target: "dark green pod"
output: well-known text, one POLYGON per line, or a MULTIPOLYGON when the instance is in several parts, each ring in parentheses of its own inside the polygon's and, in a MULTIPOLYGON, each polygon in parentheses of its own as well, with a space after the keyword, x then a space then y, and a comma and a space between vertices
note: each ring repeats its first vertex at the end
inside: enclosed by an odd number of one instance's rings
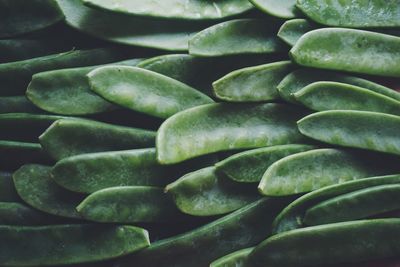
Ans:
POLYGON ((9 113, 41 113, 42 111, 34 105, 23 95, 19 96, 16 96, 0 97, 0 114, 9 113))
POLYGON ((255 247, 250 247, 252 248, 241 249, 243 250, 236 251, 221 258, 217 260, 212 262, 209 267, 243 267, 247 266, 245 264, 248 256, 254 248, 255 247))
POLYGON ((0 225, 27 225, 27 226, 31 225, 35 225, 46 224, 50 222, 46 216, 46 215, 40 212, 21 203, 15 202, 0 202, 0 225))
POLYGON ((20 202, 21 200, 16 191, 14 183, 12 177, 12 173, 8 172, 0 171, 0 202, 20 202))
POLYGON ((277 35, 280 39, 290 46, 294 46, 299 39, 306 33, 317 28, 314 24, 309 21, 305 19, 293 19, 285 22, 280 28, 277 35))

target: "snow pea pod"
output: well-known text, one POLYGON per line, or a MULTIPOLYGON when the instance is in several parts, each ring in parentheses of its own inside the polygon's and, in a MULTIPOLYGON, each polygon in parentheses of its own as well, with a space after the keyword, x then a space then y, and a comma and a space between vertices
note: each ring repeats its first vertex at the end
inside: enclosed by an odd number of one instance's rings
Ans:
POLYGON ((290 55, 297 64, 310 67, 374 75, 394 77, 400 77, 400 66, 397 64, 400 60, 400 37, 397 37, 385 34, 353 29, 333 28, 324 28, 311 31, 302 36, 291 50, 290 55))
POLYGON ((49 223, 46 215, 40 212, 21 203, 15 202, 0 202, 0 225, 37 225, 49 223))
POLYGON ((367 218, 387 212, 394 211, 400 209, 399 198, 400 184, 394 184, 390 185, 384 185, 369 187, 334 197, 330 199, 321 202, 309 208, 306 212, 304 219, 305 224, 310 225, 316 225, 346 221, 350 221, 367 218))
POLYGON ((278 27, 275 22, 259 19, 237 19, 220 23, 207 28, 193 36, 189 41, 189 54, 196 56, 206 56, 210 57, 215 56, 221 56, 243 54, 267 54, 285 52, 287 48, 276 36, 276 32, 278 31, 278 27))
POLYGON ((294 69, 290 61, 282 61, 273 63, 250 67, 233 71, 213 83, 214 92, 217 97, 222 100, 232 102, 252 102, 269 101, 278 99, 279 95, 276 87, 286 75, 294 69))
POLYGON ((98 261, 114 258, 134 252, 149 246, 148 234, 146 230, 137 227, 129 226, 122 226, 91 224, 77 224, 75 225, 64 225, 35 227, 21 226, 0 226, 0 234, 2 237, 2 242, 0 242, 0 261, 3 265, 10 266, 53 266, 59 264, 71 264, 98 261))
POLYGON ((9 113, 40 113, 41 111, 26 98, 27 97, 22 95, 20 96, 16 96, 0 97, 0 114, 9 113))
POLYGON ((77 119, 65 119, 54 122, 39 138, 40 142, 46 152, 47 152, 55 159, 59 160, 68 157, 81 154, 106 151, 153 147, 156 133, 152 131, 108 124, 89 120, 77 119))
POLYGON ((20 202, 20 198, 17 193, 14 184, 12 177, 12 173, 8 172, 0 171, 0 202, 20 202))
POLYGON ((154 72, 139 68, 124 66, 104 66, 96 69, 88 74, 89 83, 92 90, 107 100, 118 105, 143 113, 160 118, 168 118, 174 114, 189 108, 214 102, 212 99, 193 88, 169 77, 154 72))
POLYGON ((296 0, 250 0, 251 3, 257 7, 257 8, 266 13, 273 16, 286 19, 294 18, 300 15, 301 13, 296 7, 296 0))
POLYGON ((400 249, 398 241, 400 237, 400 219, 378 219, 374 220, 367 220, 330 224, 299 229, 276 235, 264 241, 251 252, 248 258, 250 266, 258 267, 259 266, 301 267, 306 266, 324 266, 331 264, 347 263, 389 258, 398 256, 400 249))
POLYGON ((119 1, 117 6, 112 0, 83 0, 83 4, 94 8, 98 8, 113 12, 139 16, 170 19, 193 20, 198 20, 221 19, 241 14, 252 9, 252 5, 247 0, 224 0, 220 1, 182 0, 168 0, 152 2, 141 0, 125 0, 119 1))
POLYGON ((399 167, 394 164, 398 159, 386 157, 383 155, 365 152, 340 149, 316 149, 288 156, 272 164, 265 173, 259 185, 259 189, 262 194, 270 196, 278 196, 291 195, 308 192, 327 186, 365 177, 390 174, 397 170, 399 172, 399 167))
POLYGON ((334 111, 326 111, 315 113, 304 118, 298 122, 299 130, 305 135, 323 142, 343 146, 360 148, 394 154, 400 155, 400 140, 398 136, 400 129, 400 116, 396 116, 387 114, 363 111, 343 111, 338 110, 334 111))
POLYGON ((253 148, 300 142, 305 139, 301 136, 294 124, 300 118, 305 114, 305 110, 282 104, 236 104, 216 103, 193 108, 176 114, 165 121, 161 126, 156 137, 157 157, 160 163, 165 164, 177 163, 194 157, 221 151, 246 148, 253 148), (196 142, 192 142, 195 138, 196 142))
POLYGON ((210 264, 210 267, 246 267, 245 263, 249 254, 255 248, 253 247, 249 248, 243 249, 242 250, 236 251, 221 258, 215 261, 210 264))
POLYGON ((294 46, 299 39, 306 33, 317 28, 316 25, 305 19, 293 19, 285 22, 280 28, 277 35, 280 39, 290 46, 294 46))
POLYGON ((396 27, 400 27, 400 2, 397 0, 374 0, 366 2, 364 1, 340 0, 298 0, 296 6, 308 17, 314 21, 324 25, 333 26, 353 28, 375 28, 385 27, 389 28, 396 27))
POLYGON ((287 145, 281 145, 250 150, 235 154, 215 164, 218 172, 221 172, 234 181, 244 183, 252 183, 259 182, 270 165, 283 158, 290 155, 314 149, 316 149, 316 147, 310 145, 292 144, 287 145))

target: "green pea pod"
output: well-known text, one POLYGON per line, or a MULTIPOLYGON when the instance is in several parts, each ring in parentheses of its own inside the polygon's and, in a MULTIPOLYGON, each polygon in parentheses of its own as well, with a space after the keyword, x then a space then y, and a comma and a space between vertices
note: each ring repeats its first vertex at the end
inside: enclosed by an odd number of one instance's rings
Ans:
POLYGON ((255 245, 270 235, 270 226, 271 221, 279 210, 285 205, 286 201, 281 199, 261 199, 217 220, 191 231, 166 239, 155 242, 148 248, 118 260, 116 266, 121 267, 136 265, 137 266, 156 267, 168 265, 170 267, 179 267, 188 266, 189 262, 191 267, 203 267, 208 265, 213 261, 225 255, 238 250, 255 245))
POLYGON ((90 224, 82 225, 77 223, 76 225, 65 225, 34 227, 12 226, 0 226, 0 234, 2 238, 0 245, 0 262, 7 266, 53 266, 59 264, 69 264, 82 263, 105 260, 125 255, 139 250, 149 246, 148 234, 146 230, 137 227, 129 226, 100 225, 90 224))
POLYGON ((250 0, 251 3, 257 7, 257 8, 266 13, 273 16, 286 19, 294 18, 300 15, 301 13, 296 7, 296 0, 250 0))
POLYGON ((245 263, 247 259, 248 256, 254 248, 255 247, 250 247, 252 248, 241 249, 243 250, 236 251, 221 258, 217 260, 212 262, 209 267, 246 267, 245 263))
MULTIPOLYGON (((170 20, 157 20, 107 12, 97 10, 84 6, 82 0, 57 0, 66 18, 66 23, 72 27, 80 31, 95 37, 116 43, 176 51, 187 51, 188 47, 188 40, 191 35, 209 26, 209 22, 192 22, 188 23, 180 21, 170 20)), ((170 6, 168 10, 172 10, 170 6)))
POLYGON ((297 64, 304 66, 365 74, 394 77, 400 77, 400 67, 398 63, 400 60, 400 53, 398 48, 400 47, 400 37, 385 34, 353 29, 333 28, 324 28, 311 31, 302 36, 289 53, 291 57, 297 64))
POLYGON ((167 118, 180 111, 193 107, 214 102, 212 99, 193 88, 169 77, 154 72, 139 68, 124 66, 106 66, 97 69, 89 73, 88 76, 91 89, 104 98, 115 104, 146 114, 161 118, 167 118))
POLYGON ((256 188, 252 187, 247 188, 240 184, 236 184, 222 176, 217 175, 215 167, 207 167, 185 175, 176 181, 166 186, 165 191, 172 195, 176 205, 181 211, 187 214, 195 216, 210 216, 224 214, 231 212, 251 203, 260 198, 256 190, 256 188))
POLYGON ((400 27, 400 6, 398 0, 388 0, 384 1, 380 0, 364 1, 340 0, 298 0, 296 6, 308 17, 314 21, 324 25, 333 26, 353 28, 375 28, 385 27, 389 28, 396 27, 400 27))
POLYGON ((356 220, 370 217, 392 211, 400 209, 399 199, 400 184, 395 184, 391 185, 383 185, 366 188, 341 195, 332 198, 321 202, 309 208, 306 212, 304 219, 305 224, 310 225, 316 225, 356 220))
POLYGON ((43 29, 51 26, 63 20, 64 17, 59 7, 55 1, 49 0, 31 0, 27 2, 23 0, 2 0, 0 3, 0 39, 3 38, 15 36, 43 29))
POLYGON ((316 149, 316 147, 310 145, 290 144, 255 149, 242 152, 229 157, 215 164, 218 172, 221 172, 234 181, 244 183, 254 183, 259 182, 270 165, 283 158, 290 155, 314 149, 316 149))
POLYGON ((125 0, 119 1, 117 7, 112 0, 83 0, 83 4, 94 8, 98 8, 113 12, 138 16, 172 19, 191 20, 198 20, 221 19, 241 14, 252 9, 252 5, 247 0, 233 0, 213 1, 207 2, 192 0, 188 1, 184 0, 167 0, 156 2, 151 2, 143 0, 138 0, 134 1, 130 0, 125 0))
POLYGON ((146 130, 114 125, 88 120, 67 119, 55 121, 39 138, 40 142, 46 152, 47 152, 55 159, 59 160, 68 157, 81 154, 97 152, 119 150, 150 147, 154 147, 155 132, 146 130))
POLYGON ((326 111, 315 113, 304 118, 298 122, 299 130, 305 135, 317 140, 328 143, 343 146, 360 148, 394 154, 400 155, 400 142, 398 135, 400 128, 400 116, 396 116, 387 114, 363 111, 345 111, 337 110, 335 111, 326 111))
POLYGON ((311 192, 300 197, 287 206, 276 218, 273 224, 272 231, 275 234, 284 232, 300 228, 305 227, 304 220, 304 215, 309 208, 319 203, 337 196, 363 189, 380 185, 396 184, 400 183, 400 175, 388 175, 390 176, 371 177, 328 186, 311 192))
POLYGON ((25 97, 27 96, 10 96, 6 97, 0 97, 0 114, 9 113, 38 113, 42 112, 25 97))
POLYGON ((375 220, 367 220, 330 224, 299 229, 276 235, 264 241, 251 252, 248 258, 249 262, 249 266, 259 267, 270 266, 291 267, 314 266, 325 266, 331 264, 349 263, 397 257, 400 252, 400 247, 398 243, 400 236, 400 219, 377 219, 375 220))
MULTIPOLYGON (((34 75, 31 82, 28 87, 26 94, 30 101, 40 108, 52 113, 67 115, 83 115, 94 114, 108 111, 118 108, 102 98, 90 90, 90 86, 87 79, 86 75, 100 66, 92 66, 86 67, 65 69, 43 72, 34 75)), ((141 61, 138 59, 133 59, 116 63, 115 64, 134 66, 141 61)))
POLYGON ((330 110, 354 110, 369 111, 385 113, 396 115, 400 115, 400 101, 394 99, 361 87, 335 82, 315 82, 305 87, 294 94, 296 101, 313 110, 319 111, 330 110))
POLYGON ((21 203, 15 202, 0 202, 0 225, 37 225, 49 223, 49 222, 45 214, 43 214, 40 212, 21 203))
POLYGON ((400 169, 395 163, 397 159, 386 157, 383 155, 365 152, 340 149, 316 149, 291 155, 277 161, 270 166, 265 173, 259 185, 259 190, 263 195, 272 196, 280 196, 291 195, 313 191, 329 185, 337 184, 352 180, 373 176, 390 174, 400 169))
POLYGON ((304 141, 304 139, 295 126, 295 121, 302 117, 306 111, 294 107, 281 104, 226 104, 216 103, 193 108, 176 114, 168 119, 161 126, 156 137, 157 157, 160 163, 165 164, 170 164, 180 162, 195 157, 216 152, 236 149, 253 148, 300 142, 304 141))
POLYGON ((276 32, 278 31, 276 23, 267 20, 257 19, 238 19, 224 22, 209 27, 193 36, 189 41, 189 54, 196 56, 206 56, 210 57, 243 54, 268 54, 282 52, 286 52, 287 48, 276 36, 276 32))
POLYGON ((297 103, 294 94, 296 93, 308 85, 320 81, 332 81, 336 82, 345 83, 367 89, 394 99, 400 101, 400 93, 381 85, 364 79, 335 72, 320 70, 311 69, 304 68, 295 71, 286 76, 278 86, 278 90, 281 97, 285 100, 292 103, 297 103))
POLYGON ((222 100, 232 102, 255 102, 276 100, 280 97, 276 88, 283 78, 292 71, 293 67, 290 61, 282 61, 273 63, 250 67, 233 71, 213 83, 214 92, 217 97, 222 100))
POLYGON ((17 193, 14 184, 12 177, 12 173, 8 172, 0 171, 0 202, 20 202, 20 198, 17 193))
POLYGON ((299 39, 306 33, 317 28, 316 25, 305 19, 293 19, 285 22, 280 28, 277 35, 280 39, 290 46, 294 46, 299 39))

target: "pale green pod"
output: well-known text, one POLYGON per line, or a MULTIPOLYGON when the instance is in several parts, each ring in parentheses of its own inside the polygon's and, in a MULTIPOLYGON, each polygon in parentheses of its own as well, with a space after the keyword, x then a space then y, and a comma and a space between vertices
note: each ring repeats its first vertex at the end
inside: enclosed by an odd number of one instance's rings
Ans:
POLYGON ((306 33, 317 28, 314 24, 309 21, 305 19, 293 19, 285 22, 280 28, 277 35, 280 39, 290 46, 294 46, 299 39, 306 33))
POLYGON ((20 96, 12 96, 0 97, 0 114, 9 113, 40 113, 41 111, 26 98, 27 97, 22 95, 20 96))
POLYGON ((45 224, 50 222, 46 216, 46 215, 40 212, 21 203, 15 202, 0 202, 0 225, 36 225, 45 224))
POLYGON ((263 195, 272 196, 278 196, 293 195, 313 191, 329 185, 338 184, 349 181, 366 177, 389 174, 399 171, 400 168, 393 163, 397 159, 390 158, 386 158, 382 155, 365 152, 357 151, 334 149, 316 149, 288 156, 272 164, 265 173, 259 185, 259 190, 263 195))
POLYGON ((241 249, 243 250, 236 251, 221 258, 212 262, 209 267, 245 267, 246 265, 246 261, 248 256, 254 248, 255 247, 250 247, 252 248, 241 249))
POLYGON ((21 200, 16 191, 12 177, 12 173, 10 172, 0 171, 0 202, 20 202, 21 200))
POLYGON ((338 110, 334 111, 326 111, 315 113, 304 118, 298 122, 298 127, 303 134, 317 140, 336 145, 360 148, 394 154, 400 155, 400 140, 398 134, 400 130, 400 116, 396 116, 387 114, 363 111, 345 111, 338 110))
POLYGON ((217 98, 230 102, 252 102, 271 101, 279 98, 279 94, 277 90, 277 86, 286 75, 294 69, 290 61, 282 61, 273 63, 239 69, 232 72, 226 75, 213 83, 214 92, 217 98))
POLYGON ((395 77, 400 77, 400 67, 398 63, 400 60, 400 37, 374 32, 360 30, 339 28, 324 28, 311 31, 302 36, 291 50, 290 53, 291 58, 299 65, 310 67, 350 72, 373 75, 395 77))
POLYGON ((157 157, 160 163, 165 164, 170 164, 180 162, 192 158, 210 153, 237 149, 252 148, 302 142, 304 139, 295 126, 295 121, 304 116, 305 111, 292 106, 281 104, 236 104, 216 103, 193 108, 176 114, 165 121, 161 126, 156 137, 157 157))
POLYGON ((251 3, 257 7, 257 8, 266 13, 273 16, 286 19, 294 18, 301 15, 301 13, 296 7, 296 0, 250 0, 251 3))

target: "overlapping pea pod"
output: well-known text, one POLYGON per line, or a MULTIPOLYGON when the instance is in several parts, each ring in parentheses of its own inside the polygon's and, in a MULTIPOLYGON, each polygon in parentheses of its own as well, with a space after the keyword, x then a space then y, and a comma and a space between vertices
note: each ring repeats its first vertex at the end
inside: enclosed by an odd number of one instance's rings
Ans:
POLYGON ((278 196, 293 195, 312 191, 327 186, 353 180, 371 176, 391 174, 399 172, 398 158, 366 151, 349 150, 328 148, 312 150, 291 155, 277 161, 270 166, 264 174, 258 188, 263 195, 272 196, 278 196))
POLYGON ((294 46, 299 39, 306 33, 315 29, 319 27, 318 26, 311 22, 305 19, 293 19, 287 21, 283 23, 279 30, 277 35, 280 39, 286 43, 291 46, 294 46))
POLYGON ((281 104, 225 104, 217 103, 196 107, 176 114, 165 121, 160 128, 157 135, 156 145, 157 149, 157 157, 160 163, 165 164, 170 164, 179 162, 199 156, 215 152, 238 149, 249 148, 253 148, 302 142, 306 139, 299 133, 294 123, 306 113, 306 111, 292 106, 281 104))
POLYGON ((43 113, 41 110, 34 105, 23 95, 19 96, 14 96, 0 97, 0 114, 9 113, 43 113))
POLYGON ((250 247, 252 248, 247 248, 237 251, 236 251, 221 258, 217 260, 212 262, 209 267, 243 267, 247 266, 245 265, 247 258, 250 253, 254 248, 255 247, 250 247))
POLYGON ((250 2, 262 11, 270 15, 278 17, 287 19, 296 17, 301 16, 301 12, 296 8, 296 0, 250 0, 250 2))

